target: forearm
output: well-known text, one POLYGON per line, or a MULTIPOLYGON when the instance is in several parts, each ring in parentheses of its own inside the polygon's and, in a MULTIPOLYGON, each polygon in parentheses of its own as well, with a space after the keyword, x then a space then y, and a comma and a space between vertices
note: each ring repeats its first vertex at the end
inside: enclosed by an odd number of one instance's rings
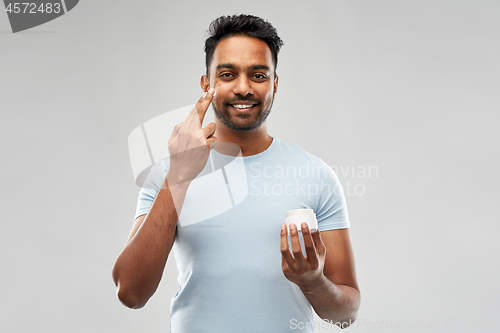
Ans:
POLYGON ((113 277, 117 288, 118 296, 125 305, 132 308, 139 308, 143 307, 156 290, 163 274, 167 259, 174 242, 178 217, 187 188, 189 184, 180 184, 169 188, 164 186, 158 193, 149 212, 136 232, 131 237, 117 259, 113 268, 113 277))
POLYGON ((331 323, 347 323, 341 328, 345 328, 356 320, 358 311, 360 304, 360 295, 359 291, 352 287, 345 285, 336 285, 329 279, 322 274, 322 278, 315 285, 308 288, 300 288, 320 318, 331 323))

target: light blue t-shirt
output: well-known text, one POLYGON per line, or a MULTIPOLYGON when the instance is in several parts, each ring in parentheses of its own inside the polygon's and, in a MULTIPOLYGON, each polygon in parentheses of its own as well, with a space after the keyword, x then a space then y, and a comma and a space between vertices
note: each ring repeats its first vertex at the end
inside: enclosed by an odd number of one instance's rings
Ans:
MULTIPOLYGON (((313 309, 298 286, 286 279, 282 271, 280 247, 280 228, 289 210, 312 208, 316 214, 320 231, 349 228, 349 221, 343 191, 334 171, 320 159, 306 152, 296 145, 285 143, 275 138, 269 148, 260 154, 235 158, 212 151, 206 167, 198 177, 189 187, 177 226, 177 235, 172 249, 179 272, 178 280, 180 288, 171 303, 171 333, 188 332, 270 332, 311 331, 291 328, 310 327, 313 320, 313 309)), ((168 161, 163 161, 154 168, 139 195, 136 217, 147 214, 167 172, 168 161)))

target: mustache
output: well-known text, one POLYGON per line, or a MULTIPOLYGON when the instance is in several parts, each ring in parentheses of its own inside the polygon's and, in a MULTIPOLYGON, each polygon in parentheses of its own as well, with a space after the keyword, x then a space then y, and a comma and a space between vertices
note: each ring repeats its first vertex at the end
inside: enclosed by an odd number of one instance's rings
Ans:
POLYGON ((249 102, 253 104, 260 104, 260 100, 255 98, 241 97, 237 98, 233 98, 229 100, 226 100, 222 103, 226 105, 237 103, 235 102, 249 102))

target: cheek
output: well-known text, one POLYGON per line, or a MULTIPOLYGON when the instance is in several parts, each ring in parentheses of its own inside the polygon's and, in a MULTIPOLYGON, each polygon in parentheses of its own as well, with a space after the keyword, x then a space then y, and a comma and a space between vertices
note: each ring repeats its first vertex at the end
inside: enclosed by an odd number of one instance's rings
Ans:
POLYGON ((272 97, 274 94, 274 82, 270 81, 268 81, 268 83, 265 88, 266 99, 267 98, 272 98, 272 97))
POLYGON ((224 107, 224 104, 227 100, 228 102, 228 96, 227 92, 222 89, 215 87, 214 87, 217 93, 216 94, 215 98, 214 99, 213 97, 212 104, 220 110, 224 107))
POLYGON ((274 90, 271 88, 269 89, 267 89, 264 96, 265 100, 270 100, 272 99, 274 94, 274 90))
POLYGON ((223 96, 228 96, 229 91, 230 93, 230 88, 226 85, 222 83, 218 82, 216 82, 213 87, 216 91, 217 95, 216 98, 226 98, 223 96))

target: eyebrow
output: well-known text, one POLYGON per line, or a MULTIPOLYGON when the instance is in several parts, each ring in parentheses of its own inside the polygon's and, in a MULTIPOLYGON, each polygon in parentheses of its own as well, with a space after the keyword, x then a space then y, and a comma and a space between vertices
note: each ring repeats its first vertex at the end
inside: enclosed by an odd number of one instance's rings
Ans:
MULTIPOLYGON (((218 71, 221 69, 234 69, 239 68, 231 63, 223 63, 218 65, 217 64, 216 71, 218 71)), ((251 70, 263 70, 270 71, 270 68, 266 65, 253 65, 248 68, 251 70)))

